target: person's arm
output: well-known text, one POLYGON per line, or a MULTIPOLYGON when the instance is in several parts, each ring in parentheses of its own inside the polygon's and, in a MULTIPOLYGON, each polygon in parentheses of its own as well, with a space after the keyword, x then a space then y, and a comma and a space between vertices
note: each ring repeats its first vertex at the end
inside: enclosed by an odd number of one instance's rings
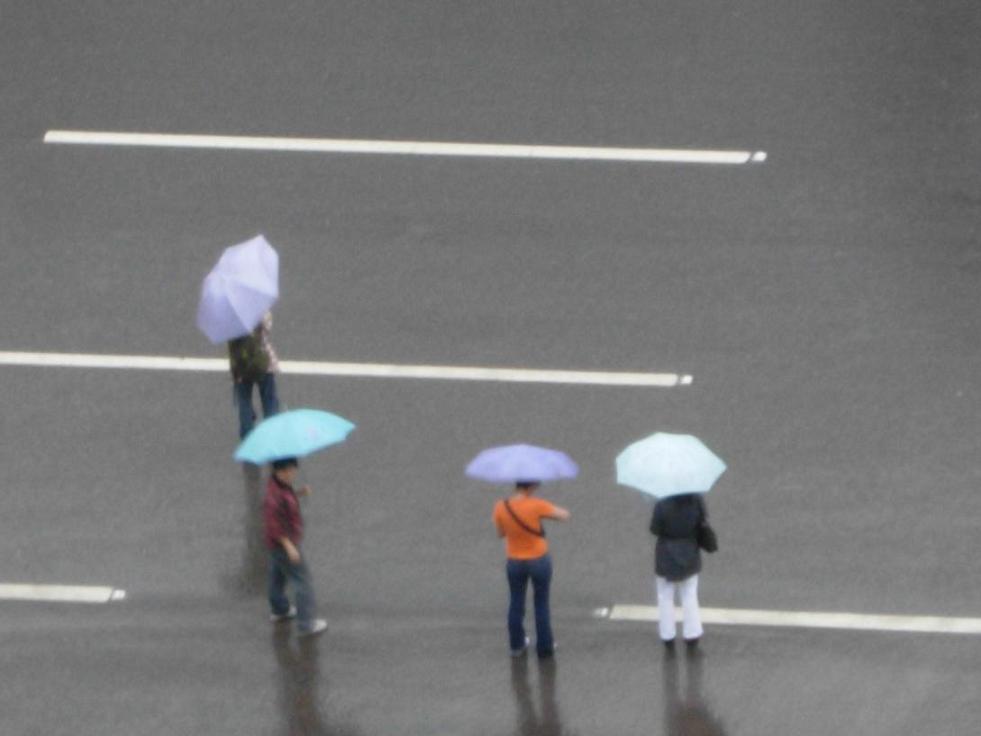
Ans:
POLYGON ((703 524, 708 522, 708 516, 707 505, 702 495, 698 495, 696 498, 700 514, 699 524, 703 524))
POLYGON ((551 507, 548 512, 541 515, 545 518, 565 522, 571 518, 571 513, 566 509, 554 504, 550 504, 551 507))
POLYGON ((292 564, 297 564, 300 560, 299 550, 289 537, 281 514, 282 509, 277 500, 267 495, 263 502, 265 522, 269 538, 274 539, 284 551, 292 564))
POLYGON ((234 353, 235 349, 234 345, 234 341, 229 341, 227 344, 228 348, 229 362, 229 368, 233 382, 239 383, 241 380, 236 371, 236 362, 234 353))
POLYGON ((492 517, 496 532, 499 537, 503 538, 506 535, 502 527, 500 519, 500 514, 501 506, 499 502, 495 507, 492 517))
POLYGON ((288 537, 284 536, 279 539, 280 546, 282 546, 288 557, 289 561, 293 564, 298 564, 301 560, 300 554, 298 549, 292 541, 288 537))

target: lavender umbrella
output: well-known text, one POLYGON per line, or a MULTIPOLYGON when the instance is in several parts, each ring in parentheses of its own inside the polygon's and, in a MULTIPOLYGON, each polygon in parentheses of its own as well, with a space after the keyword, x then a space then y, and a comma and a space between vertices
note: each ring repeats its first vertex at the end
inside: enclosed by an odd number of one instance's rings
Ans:
POLYGON ((569 456, 560 451, 524 444, 513 445, 490 448, 479 453, 468 465, 465 472, 468 477, 493 483, 513 483, 523 481, 544 482, 576 477, 578 473, 578 466, 569 456))
POLYGON ((253 239, 226 249, 216 265, 203 281, 197 316, 197 325, 210 341, 215 344, 246 335, 253 330, 278 297, 278 254, 263 236, 259 235, 253 239))

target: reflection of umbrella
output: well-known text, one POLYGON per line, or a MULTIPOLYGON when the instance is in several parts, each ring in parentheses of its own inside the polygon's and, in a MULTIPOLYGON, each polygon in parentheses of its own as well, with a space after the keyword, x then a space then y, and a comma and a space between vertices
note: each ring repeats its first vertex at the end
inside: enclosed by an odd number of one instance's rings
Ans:
POLYGON ((250 240, 226 249, 216 265, 203 281, 197 317, 197 326, 215 344, 246 335, 254 329, 264 314, 278 299, 278 255, 264 237, 260 235, 250 240))
POLYGON ((308 409, 298 409, 275 415, 264 420, 247 435, 237 449, 234 456, 236 460, 256 464, 263 464, 277 459, 306 456, 318 450, 343 441, 355 427, 353 423, 337 415, 323 411, 308 409))
POLYGON ((469 477, 493 483, 512 483, 522 481, 551 481, 567 478, 574 478, 578 473, 578 465, 567 455, 559 451, 528 445, 520 444, 491 448, 483 451, 470 462, 466 469, 466 473, 469 477))
POLYGON ((697 438, 691 435, 656 433, 627 447, 616 459, 617 482, 631 487, 659 498, 690 493, 707 493, 726 468, 725 463, 697 438))

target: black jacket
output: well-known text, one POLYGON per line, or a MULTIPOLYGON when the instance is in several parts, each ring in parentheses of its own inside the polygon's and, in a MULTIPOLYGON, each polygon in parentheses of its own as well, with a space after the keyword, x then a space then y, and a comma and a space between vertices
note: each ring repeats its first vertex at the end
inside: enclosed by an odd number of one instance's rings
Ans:
POLYGON ((701 555, 697 540, 696 530, 708 517, 704 500, 700 494, 687 494, 667 498, 657 502, 651 519, 650 530, 657 538, 655 553, 655 573, 671 581, 681 581, 701 571, 701 555))

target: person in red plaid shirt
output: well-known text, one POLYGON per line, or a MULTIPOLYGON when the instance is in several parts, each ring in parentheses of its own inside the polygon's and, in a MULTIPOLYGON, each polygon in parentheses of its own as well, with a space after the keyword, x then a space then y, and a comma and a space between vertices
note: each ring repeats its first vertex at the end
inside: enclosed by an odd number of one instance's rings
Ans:
POLYGON ((271 609, 271 621, 277 623, 296 618, 300 636, 316 635, 328 629, 326 620, 315 617, 315 599, 309 571, 300 548, 303 532, 303 524, 298 496, 310 496, 311 490, 306 484, 297 491, 293 487, 298 471, 298 462, 294 457, 273 461, 271 475, 267 483, 263 507, 266 545, 270 555, 268 595, 271 609), (285 592, 287 581, 293 585, 296 606, 291 606, 285 592))

